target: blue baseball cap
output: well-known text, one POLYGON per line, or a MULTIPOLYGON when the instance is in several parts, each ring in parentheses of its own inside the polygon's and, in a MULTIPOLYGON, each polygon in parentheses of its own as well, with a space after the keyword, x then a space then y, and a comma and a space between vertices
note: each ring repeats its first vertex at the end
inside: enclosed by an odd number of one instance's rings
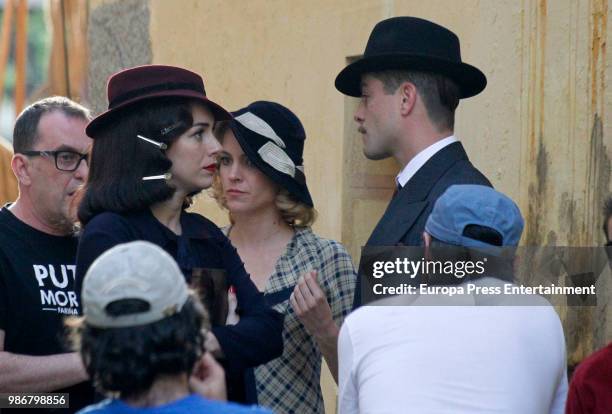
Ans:
POLYGON ((440 241, 455 245, 469 247, 492 247, 492 245, 462 235, 467 225, 478 225, 492 228, 502 236, 502 246, 517 246, 523 231, 524 221, 517 205, 507 196, 489 187, 480 185, 452 185, 437 200, 425 226, 425 231, 440 241))

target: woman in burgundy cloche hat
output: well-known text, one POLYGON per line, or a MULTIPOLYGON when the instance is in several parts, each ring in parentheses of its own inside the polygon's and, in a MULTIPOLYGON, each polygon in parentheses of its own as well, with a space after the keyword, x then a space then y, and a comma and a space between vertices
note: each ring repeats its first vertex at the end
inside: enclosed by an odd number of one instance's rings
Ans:
POLYGON ((79 219, 84 227, 80 240, 77 258, 77 284, 81 286, 83 277, 93 261, 104 252, 115 245, 135 240, 145 240, 159 245, 176 260, 188 281, 203 269, 224 269, 226 274, 226 284, 236 295, 240 318, 236 325, 226 325, 224 320, 213 325, 205 346, 223 361, 228 382, 229 400, 248 402, 245 395, 254 395, 245 388, 244 373, 246 369, 267 362, 282 353, 282 315, 267 306, 262 295, 250 279, 236 251, 216 225, 201 215, 184 211, 188 200, 194 195, 211 186, 216 169, 216 156, 222 148, 212 133, 215 122, 232 118, 223 108, 207 98, 202 77, 178 66, 147 65, 128 69, 115 74, 109 79, 107 90, 109 104, 107 110, 89 123, 85 132, 94 139, 89 175, 78 211, 79 219))

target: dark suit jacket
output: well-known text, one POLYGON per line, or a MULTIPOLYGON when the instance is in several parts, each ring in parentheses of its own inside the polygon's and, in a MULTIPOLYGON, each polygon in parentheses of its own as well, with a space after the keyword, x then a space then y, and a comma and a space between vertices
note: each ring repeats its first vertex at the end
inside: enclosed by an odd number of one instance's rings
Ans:
MULTIPOLYGON (((461 143, 457 142, 445 147, 428 160, 393 198, 384 213, 367 242, 366 246, 393 246, 397 245, 418 246, 422 244, 422 235, 427 219, 431 212, 436 201, 445 191, 449 187, 456 184, 473 184, 491 186, 489 180, 471 164, 461 143)), ((353 309, 361 305, 361 275, 357 280, 353 309)))

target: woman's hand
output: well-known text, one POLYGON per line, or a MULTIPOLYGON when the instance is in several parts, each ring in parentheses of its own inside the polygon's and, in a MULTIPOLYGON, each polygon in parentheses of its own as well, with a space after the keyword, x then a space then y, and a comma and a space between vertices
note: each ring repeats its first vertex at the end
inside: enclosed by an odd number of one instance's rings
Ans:
POLYGON ((211 331, 207 331, 205 338, 204 347, 206 351, 218 358, 222 358, 224 356, 220 345, 215 335, 211 331))
POLYGON ((338 355, 337 344, 339 332, 339 328, 333 319, 331 308, 323 291, 317 283, 317 271, 310 271, 302 276, 295 287, 290 299, 290 303, 296 314, 306 329, 314 338, 318 345, 320 350, 328 365, 336 383, 338 382, 338 355))
POLYGON ((319 338, 326 338, 337 337, 339 329, 333 319, 330 306, 323 291, 317 283, 317 271, 310 271, 300 277, 290 298, 290 303, 296 314, 305 327, 308 332, 312 335, 319 338))
POLYGON ((189 381, 191 391, 207 398, 216 400, 227 401, 227 396, 225 374, 223 369, 207 351, 196 363, 189 381))

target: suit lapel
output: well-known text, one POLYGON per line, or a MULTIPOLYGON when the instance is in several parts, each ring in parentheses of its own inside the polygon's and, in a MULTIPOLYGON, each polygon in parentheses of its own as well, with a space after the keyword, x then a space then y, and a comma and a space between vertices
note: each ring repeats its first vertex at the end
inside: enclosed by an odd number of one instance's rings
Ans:
POLYGON ((397 244, 418 219, 421 214, 426 208, 429 202, 427 198, 432 188, 443 175, 458 161, 468 158, 460 142, 456 142, 445 147, 428 160, 406 184, 391 201, 381 219, 378 223, 368 241, 366 245, 393 245, 397 244))
POLYGON ((389 205, 383 216, 375 228, 367 243, 368 246, 373 245, 394 245, 398 243, 406 232, 416 220, 420 214, 426 207, 428 202, 424 201, 402 204, 399 202, 403 189, 389 205))

